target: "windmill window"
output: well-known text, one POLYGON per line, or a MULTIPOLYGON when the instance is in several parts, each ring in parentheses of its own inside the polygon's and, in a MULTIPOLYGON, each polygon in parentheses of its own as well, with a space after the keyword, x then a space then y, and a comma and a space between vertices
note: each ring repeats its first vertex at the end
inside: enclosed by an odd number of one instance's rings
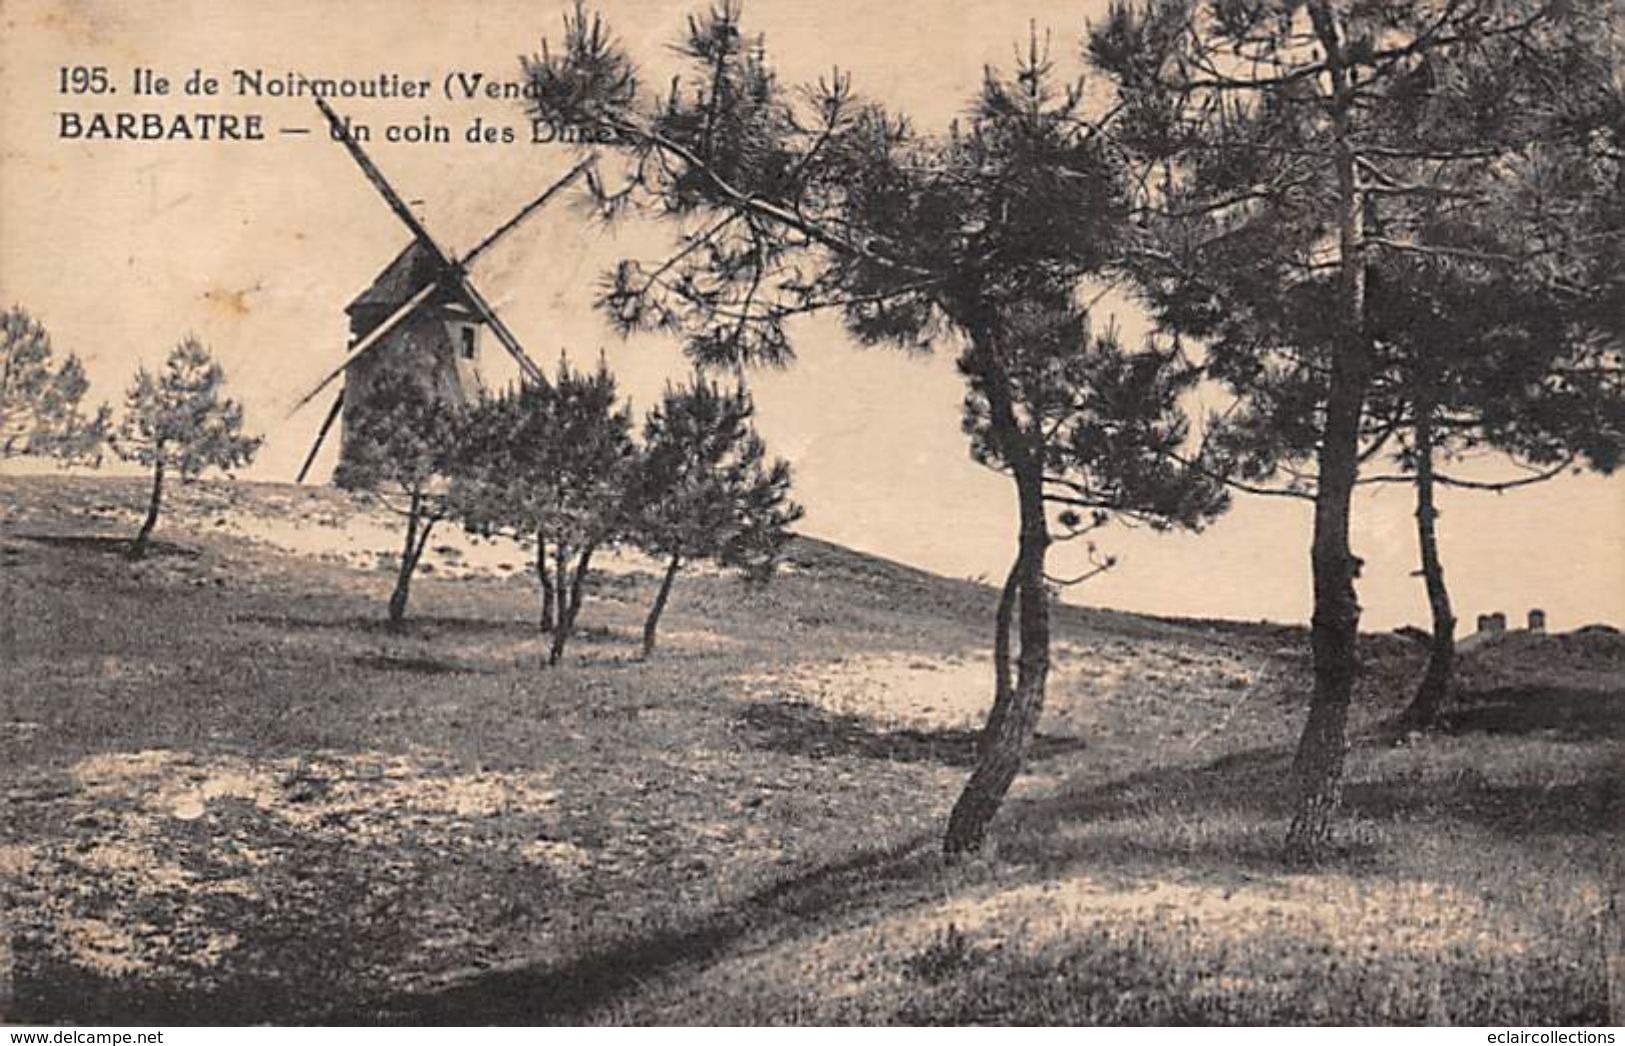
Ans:
POLYGON ((462 358, 466 360, 474 360, 476 353, 476 330, 471 326, 464 326, 459 329, 460 337, 460 349, 462 358))

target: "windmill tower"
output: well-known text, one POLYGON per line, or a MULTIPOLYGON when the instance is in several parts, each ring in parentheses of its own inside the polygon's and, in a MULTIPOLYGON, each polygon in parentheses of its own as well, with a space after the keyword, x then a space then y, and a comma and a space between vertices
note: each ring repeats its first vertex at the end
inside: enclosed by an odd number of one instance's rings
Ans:
POLYGON ((293 406, 296 413, 337 380, 344 379, 297 477, 303 482, 335 421, 360 417, 368 408, 368 394, 379 373, 407 371, 437 396, 459 404, 477 396, 484 386, 480 364, 483 334, 487 329, 518 365, 523 379, 543 383, 545 376, 466 275, 468 266, 590 168, 591 158, 582 161, 458 260, 441 248, 347 130, 346 126, 323 98, 315 102, 364 175, 412 235, 412 240, 347 307, 351 338, 347 358, 293 406))
MULTIPOLYGON (((432 295, 403 320, 370 353, 353 361, 345 373, 339 418, 341 457, 347 444, 348 423, 368 408, 373 381, 383 371, 410 370, 439 399, 461 403, 476 398, 485 385, 480 364, 481 333, 486 323, 475 308, 453 291, 432 295)), ((435 258, 414 240, 347 307, 351 345, 358 344, 424 287, 438 282, 435 258)))

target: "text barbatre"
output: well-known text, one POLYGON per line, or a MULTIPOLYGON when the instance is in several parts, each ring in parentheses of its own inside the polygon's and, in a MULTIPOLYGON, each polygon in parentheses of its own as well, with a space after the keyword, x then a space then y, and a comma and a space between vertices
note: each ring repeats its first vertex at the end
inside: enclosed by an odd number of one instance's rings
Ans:
POLYGON ((58 113, 58 138, 64 140, 105 141, 112 140, 151 141, 264 141, 263 116, 259 114, 234 114, 203 112, 169 114, 126 111, 102 112, 63 111, 58 113))

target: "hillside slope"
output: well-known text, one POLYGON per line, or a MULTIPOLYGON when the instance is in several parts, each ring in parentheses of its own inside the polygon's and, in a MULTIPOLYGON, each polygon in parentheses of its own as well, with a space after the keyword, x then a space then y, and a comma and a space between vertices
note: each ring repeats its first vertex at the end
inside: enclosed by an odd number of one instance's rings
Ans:
POLYGON ((992 592, 803 538, 785 575, 761 591, 710 571, 680 578, 656 658, 637 661, 637 630, 655 584, 647 563, 619 555, 595 581, 571 657, 547 671, 525 551, 446 530, 434 540, 405 636, 381 628, 396 532, 387 513, 329 490, 214 482, 177 489, 153 559, 133 566, 118 554, 143 502, 139 480, 0 477, 0 783, 6 799, 0 866, 12 943, 12 1018, 40 1022, 432 1021, 877 1022, 1057 1021, 1600 1022, 1607 1011, 1602 910, 1617 870, 1624 652, 1617 637, 1517 637, 1473 655, 1449 732, 1396 747, 1369 732, 1402 704, 1418 661, 1412 645, 1386 636, 1368 640, 1343 857, 1317 874, 1286 873, 1273 858, 1286 815, 1286 772, 1308 674, 1300 629, 1162 620, 1068 607, 1057 613, 1056 673, 1034 757, 983 858, 949 867, 936 856, 936 834, 967 768, 989 697, 992 592))

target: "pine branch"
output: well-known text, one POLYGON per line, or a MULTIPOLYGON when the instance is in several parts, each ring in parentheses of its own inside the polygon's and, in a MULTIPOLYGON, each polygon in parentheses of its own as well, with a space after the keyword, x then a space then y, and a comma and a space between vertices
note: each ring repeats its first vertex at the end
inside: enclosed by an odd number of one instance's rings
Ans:
POLYGON ((695 251, 714 241, 715 237, 730 225, 743 216, 735 211, 726 214, 702 234, 698 235, 649 274, 641 291, 637 292, 641 296, 654 286, 665 274, 695 251))
POLYGON ((812 241, 840 253, 861 258, 889 270, 903 272, 918 276, 931 276, 931 272, 875 252, 867 245, 860 245, 834 233, 824 224, 807 218, 798 212, 741 190, 731 184, 691 150, 657 131, 639 126, 626 119, 611 118, 606 121, 613 130, 650 144, 680 159, 690 170, 703 176, 730 205, 755 214, 800 233, 812 241))
POLYGON ((1421 196, 1464 200, 1481 203, 1490 198, 1485 194, 1402 181, 1388 174, 1367 158, 1357 153, 1354 158, 1355 164, 1373 176, 1379 184, 1361 184, 1361 191, 1382 195, 1421 196))
MULTIPOLYGON (((1440 485, 1463 489, 1497 493, 1545 482, 1560 475, 1572 467, 1579 456, 1571 452, 1564 460, 1550 467, 1516 479, 1497 481, 1483 481, 1469 480, 1435 472, 1434 480, 1440 485)), ((1415 476, 1408 474, 1362 477, 1358 482, 1363 485, 1382 484, 1414 484, 1415 476)))
POLYGON ((1085 582, 1115 567, 1116 563, 1115 558, 1108 557, 1106 560, 1099 562, 1091 569, 1072 578, 1061 578, 1045 573, 1044 577, 1047 582, 1062 587, 1071 587, 1085 582))

